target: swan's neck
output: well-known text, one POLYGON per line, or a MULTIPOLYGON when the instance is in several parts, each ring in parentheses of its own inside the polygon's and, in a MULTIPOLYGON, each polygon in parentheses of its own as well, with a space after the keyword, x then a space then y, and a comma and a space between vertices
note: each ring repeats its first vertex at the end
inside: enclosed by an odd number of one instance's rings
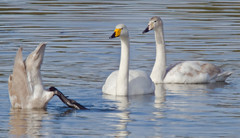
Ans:
POLYGON ((166 60, 165 49, 164 36, 163 31, 163 27, 159 27, 154 30, 155 34, 156 48, 156 57, 154 66, 151 74, 151 78, 154 83, 163 83, 164 78, 166 71, 166 60))
POLYGON ((117 80, 117 87, 116 89, 117 95, 127 95, 128 91, 128 86, 129 70, 129 38, 127 37, 121 37, 121 54, 119 70, 117 80))

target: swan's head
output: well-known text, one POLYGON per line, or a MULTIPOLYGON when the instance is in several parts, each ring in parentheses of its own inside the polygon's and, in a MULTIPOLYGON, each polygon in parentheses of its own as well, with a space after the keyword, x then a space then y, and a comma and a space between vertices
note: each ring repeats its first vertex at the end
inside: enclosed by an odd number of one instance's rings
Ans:
POLYGON ((142 32, 143 34, 155 29, 159 27, 160 26, 161 28, 162 24, 162 21, 160 17, 156 16, 155 16, 151 18, 146 29, 142 32))
POLYGON ((128 37, 129 36, 127 27, 123 24, 118 24, 115 29, 113 34, 111 34, 113 35, 108 38, 110 39, 118 37, 128 37))

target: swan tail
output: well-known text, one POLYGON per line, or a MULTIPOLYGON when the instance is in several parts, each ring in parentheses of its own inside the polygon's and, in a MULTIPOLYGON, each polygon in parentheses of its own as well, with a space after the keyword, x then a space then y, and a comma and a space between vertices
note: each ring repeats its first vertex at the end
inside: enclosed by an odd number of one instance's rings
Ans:
POLYGON ((216 78, 216 82, 223 82, 233 73, 231 72, 223 72, 219 74, 218 74, 216 78))

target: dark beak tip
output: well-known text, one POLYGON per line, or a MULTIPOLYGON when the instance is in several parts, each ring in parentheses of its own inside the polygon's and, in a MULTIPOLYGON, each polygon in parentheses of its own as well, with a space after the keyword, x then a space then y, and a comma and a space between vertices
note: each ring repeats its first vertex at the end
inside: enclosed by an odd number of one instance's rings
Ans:
POLYGON ((108 38, 111 39, 115 38, 115 32, 108 38))
POLYGON ((148 27, 141 33, 144 34, 150 31, 148 27))

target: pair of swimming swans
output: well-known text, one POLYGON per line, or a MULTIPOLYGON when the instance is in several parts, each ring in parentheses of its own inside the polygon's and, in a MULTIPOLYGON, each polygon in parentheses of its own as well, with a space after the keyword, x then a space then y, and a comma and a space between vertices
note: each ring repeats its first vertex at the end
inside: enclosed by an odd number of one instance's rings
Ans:
POLYGON ((142 33, 146 33, 154 29, 155 34, 156 48, 156 57, 155 61, 150 77, 143 71, 137 70, 129 70, 129 35, 128 30, 126 26, 122 24, 117 25, 111 38, 119 37, 121 41, 121 56, 119 70, 112 72, 108 77, 102 89, 103 93, 113 95, 118 95, 122 96, 144 94, 154 93, 154 84, 161 83, 195 83, 193 84, 202 83, 211 83, 225 81, 231 74, 231 72, 224 72, 219 68, 211 63, 200 61, 187 61, 175 64, 171 66, 166 69, 166 61, 165 46, 163 30, 163 23, 160 17, 155 16, 151 18, 146 29, 142 33))

